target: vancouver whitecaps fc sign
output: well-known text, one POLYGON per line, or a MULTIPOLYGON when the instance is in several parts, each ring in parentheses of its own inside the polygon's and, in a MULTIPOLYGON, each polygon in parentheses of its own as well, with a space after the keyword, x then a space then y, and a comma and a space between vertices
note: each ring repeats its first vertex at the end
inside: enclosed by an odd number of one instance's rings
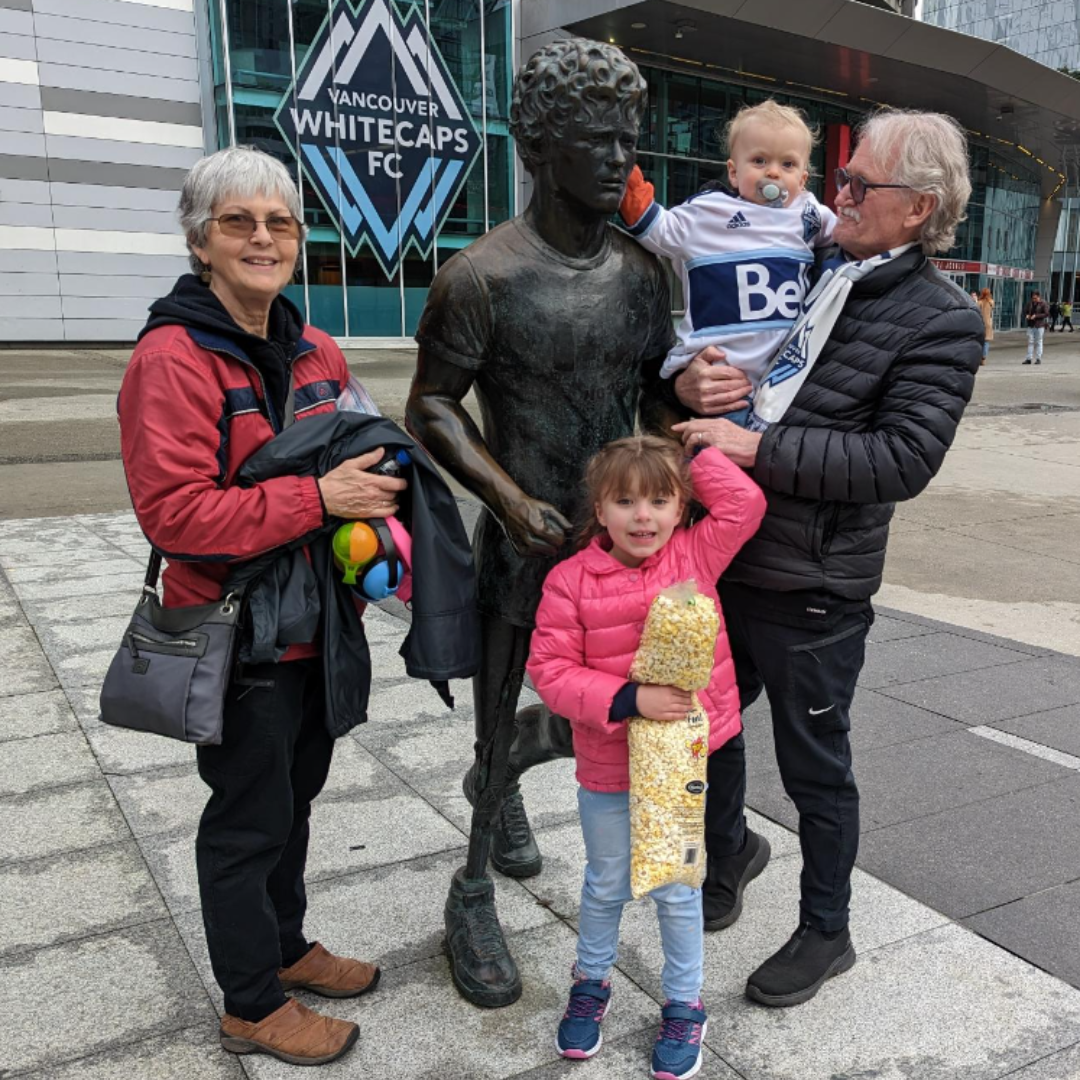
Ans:
POLYGON ((289 147, 298 152, 304 171, 354 255, 366 241, 389 278, 395 274, 401 257, 411 245, 427 257, 440 225, 466 179, 482 140, 416 6, 410 4, 404 17, 393 0, 338 0, 313 42, 274 118, 289 147))

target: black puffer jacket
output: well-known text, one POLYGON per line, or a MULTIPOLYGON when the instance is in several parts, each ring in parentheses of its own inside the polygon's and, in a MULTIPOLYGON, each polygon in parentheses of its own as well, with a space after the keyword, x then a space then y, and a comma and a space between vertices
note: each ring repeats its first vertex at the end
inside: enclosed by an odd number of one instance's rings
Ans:
POLYGON ((821 356, 784 417, 764 434, 752 474, 765 491, 769 506, 760 529, 735 558, 724 579, 774 591, 821 589, 851 600, 867 599, 880 587, 893 503, 919 495, 942 465, 973 387, 982 354, 983 320, 968 296, 946 278, 915 248, 856 284, 821 356))

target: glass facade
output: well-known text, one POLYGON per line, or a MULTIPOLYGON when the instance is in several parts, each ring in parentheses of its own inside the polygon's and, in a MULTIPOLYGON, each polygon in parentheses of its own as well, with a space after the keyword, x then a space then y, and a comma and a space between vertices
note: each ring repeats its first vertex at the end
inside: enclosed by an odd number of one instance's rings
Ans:
POLYGON ((1055 69, 1080 70, 1080 10, 1074 0, 923 0, 922 19, 926 22, 1004 45, 1045 65, 1055 69))
MULTIPOLYGON (((639 159, 644 173, 656 186, 658 200, 670 206, 690 196, 709 180, 726 178, 726 152, 723 143, 723 126, 745 104, 753 104, 768 97, 802 108, 821 135, 811 160, 810 190, 825 202, 826 135, 831 125, 857 126, 864 113, 836 103, 818 101, 763 88, 753 88, 642 65, 650 90, 650 110, 639 145, 639 159)), ((990 287, 995 297, 995 317, 1002 330, 1019 326, 1022 300, 1031 283, 1010 279, 994 268, 1034 268, 1040 198, 1040 177, 1027 166, 1021 155, 980 145, 973 137, 971 147, 973 191, 966 220, 959 229, 956 246, 943 258, 988 264, 988 273, 953 275, 968 291, 990 287)), ((1080 213, 1075 217, 1074 232, 1080 225, 1080 213)))
MULTIPOLYGON (((399 252, 393 276, 389 277, 366 244, 353 256, 305 174, 298 180, 310 235, 299 281, 287 290, 311 323, 338 337, 411 337, 438 265, 460 248, 512 214, 513 156, 508 124, 512 68, 511 0, 391 0, 402 17, 418 10, 483 143, 455 199, 437 223, 435 241, 426 257, 413 247, 399 252)), ((340 10, 331 0, 209 0, 219 143, 252 144, 280 158, 297 177, 296 155, 274 123, 275 113, 332 11, 340 10)), ((360 0, 352 0, 353 9, 365 10, 360 0)))
POLYGON ((1074 194, 1062 200, 1062 207, 1051 265, 1051 277, 1049 293, 1051 301, 1080 302, 1080 196, 1074 194))

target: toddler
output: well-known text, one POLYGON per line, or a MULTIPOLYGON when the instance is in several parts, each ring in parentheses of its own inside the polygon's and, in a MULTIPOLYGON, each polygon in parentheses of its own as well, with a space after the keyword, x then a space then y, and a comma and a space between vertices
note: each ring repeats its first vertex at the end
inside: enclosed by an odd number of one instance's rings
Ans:
MULTIPOLYGON (((727 127, 728 175, 732 191, 708 188, 670 211, 654 201, 654 190, 635 165, 619 210, 630 235, 653 252, 671 259, 681 278, 686 311, 677 331, 679 339, 660 371, 665 379, 674 376, 708 345, 723 348, 727 363, 741 370, 756 389, 802 310, 815 248, 830 242, 836 216, 805 189, 814 135, 798 110, 771 100, 742 108, 727 127)), ((749 405, 725 418, 746 427, 752 414, 749 405)))
MULTIPOLYGON (((551 571, 544 584, 527 669, 544 704, 571 721, 578 787, 578 800, 587 858, 581 903, 578 946, 569 1003, 558 1029, 557 1048, 562 1057, 588 1059, 601 1048, 600 1024, 611 1004, 611 973, 616 962, 619 925, 624 905, 631 899, 628 718, 639 715, 659 723, 683 719, 691 706, 691 693, 669 686, 639 685, 627 680, 651 603, 661 590, 690 579, 720 607, 715 584, 739 548, 756 530, 766 507, 761 489, 718 450, 707 446, 687 468, 680 445, 651 435, 610 442, 587 465, 586 492, 593 516, 582 537, 583 548, 551 571), (691 494, 707 509, 707 517, 690 528, 684 527, 691 494)), ((701 890, 673 883, 653 890, 664 950, 662 1024, 653 1050, 651 1076, 660 1080, 683 1080, 699 1070, 707 1019, 701 999, 703 968, 703 922, 701 890)), ((739 699, 729 645, 721 617, 712 678, 698 699, 709 716, 709 750, 716 749, 740 731, 739 699)))

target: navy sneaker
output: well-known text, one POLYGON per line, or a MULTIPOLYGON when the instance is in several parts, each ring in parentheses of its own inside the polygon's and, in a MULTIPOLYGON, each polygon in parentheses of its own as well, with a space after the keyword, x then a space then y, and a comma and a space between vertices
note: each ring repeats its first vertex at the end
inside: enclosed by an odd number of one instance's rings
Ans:
POLYGON ((653 1049, 651 1075, 655 1080, 684 1080, 697 1074, 702 1065, 702 1046, 707 1030, 707 1017, 700 1000, 692 1005, 671 1000, 663 1007, 661 1027, 653 1049))
POLYGON ((591 1058, 598 1052, 602 1044, 600 1025, 610 1008, 611 1000, 611 985, 609 980, 578 979, 572 986, 568 1005, 558 1029, 556 1045, 559 1055, 570 1059, 583 1060, 591 1058))

